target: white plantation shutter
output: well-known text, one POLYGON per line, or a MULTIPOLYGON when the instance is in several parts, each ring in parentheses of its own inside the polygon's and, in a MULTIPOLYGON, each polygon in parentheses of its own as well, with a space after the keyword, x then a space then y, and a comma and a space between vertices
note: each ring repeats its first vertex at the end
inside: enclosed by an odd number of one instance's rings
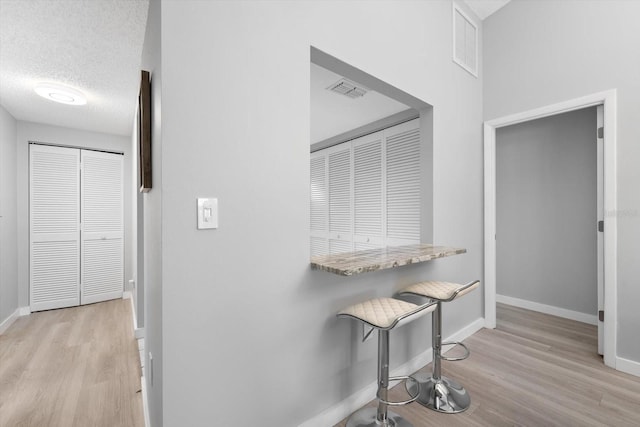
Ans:
POLYGON ((31 144, 30 149, 30 310, 35 311, 79 305, 79 290, 80 268, 79 262, 80 240, 79 226, 80 218, 79 195, 79 151, 74 149, 31 144))
POLYGON ((87 304, 122 297, 123 290, 123 156, 118 154, 81 150, 82 170, 82 217, 81 274, 81 304, 87 304))
POLYGON ((387 235, 388 243, 399 244, 418 243, 420 239, 420 139, 419 130, 412 121, 386 130, 386 158, 387 175, 386 179, 387 217, 387 235))
POLYGON ((330 148, 328 154, 328 168, 329 236, 330 240, 329 247, 330 253, 338 253, 352 250, 352 176, 352 165, 351 146, 341 146, 330 148))
POLYGON ((381 245, 384 232, 383 228, 384 196, 383 176, 384 172, 383 153, 383 136, 382 131, 353 141, 354 163, 354 241, 361 244, 356 244, 356 249, 364 247, 370 248, 381 245))

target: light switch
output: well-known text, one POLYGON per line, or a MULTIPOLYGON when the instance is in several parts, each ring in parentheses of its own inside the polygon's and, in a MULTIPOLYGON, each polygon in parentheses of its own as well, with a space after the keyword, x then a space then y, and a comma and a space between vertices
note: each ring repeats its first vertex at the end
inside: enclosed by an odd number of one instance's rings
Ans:
POLYGON ((197 198, 197 218, 198 216, 197 225, 198 229, 218 229, 218 203, 217 198, 197 198))

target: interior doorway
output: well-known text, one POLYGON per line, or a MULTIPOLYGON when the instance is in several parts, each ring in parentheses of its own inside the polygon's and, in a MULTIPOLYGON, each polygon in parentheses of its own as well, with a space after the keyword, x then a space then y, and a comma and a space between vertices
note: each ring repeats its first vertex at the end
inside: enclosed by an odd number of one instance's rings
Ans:
POLYGON ((497 276, 496 219, 496 129, 541 118, 595 106, 601 106, 603 129, 600 134, 602 142, 601 159, 601 186, 602 190, 601 205, 602 249, 603 259, 601 276, 603 289, 600 302, 602 306, 601 341, 605 364, 615 368, 616 312, 616 216, 605 216, 605 212, 616 211, 616 164, 615 160, 616 148, 615 107, 616 91, 611 90, 497 119, 485 122, 485 284, 485 327, 496 328, 496 280, 497 276))
POLYGON ((599 279, 603 269, 602 251, 597 249, 602 241, 597 225, 604 215, 601 204, 602 180, 598 179, 602 161, 602 138, 598 138, 598 111, 602 111, 602 105, 585 108, 499 128, 496 135, 496 250, 496 279, 497 302, 590 324, 601 330, 603 322, 598 322, 599 300, 603 284, 599 279))

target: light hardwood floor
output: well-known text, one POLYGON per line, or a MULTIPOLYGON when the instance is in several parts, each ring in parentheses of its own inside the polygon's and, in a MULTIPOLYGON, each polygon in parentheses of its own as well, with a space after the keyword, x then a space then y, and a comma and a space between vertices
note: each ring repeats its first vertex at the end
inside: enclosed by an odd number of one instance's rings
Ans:
POLYGON ((144 426, 140 388, 140 367, 137 344, 133 336, 130 301, 119 299, 85 306, 39 312, 18 319, 0 338, 0 427, 52 426, 139 427, 144 426))
MULTIPOLYGON (((460 381, 469 391, 472 401, 471 407, 462 414, 440 414, 422 407, 416 403, 393 409, 417 427, 428 426, 595 426, 640 427, 640 378, 625 374, 604 366, 601 357, 597 355, 597 332, 595 326, 499 304, 496 330, 483 329, 465 341, 472 353, 467 360, 459 362, 443 362, 443 373, 460 381)), ((400 385, 390 392, 390 398, 399 400, 405 396, 400 385)), ((336 426, 344 427, 345 419, 336 426)))

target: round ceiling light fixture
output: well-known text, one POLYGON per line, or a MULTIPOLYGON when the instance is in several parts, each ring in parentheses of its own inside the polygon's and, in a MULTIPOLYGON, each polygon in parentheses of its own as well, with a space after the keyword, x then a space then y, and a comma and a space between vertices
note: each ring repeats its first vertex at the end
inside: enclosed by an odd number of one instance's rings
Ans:
POLYGON ((86 97, 78 90, 63 85, 52 83, 39 83, 34 88, 35 92, 39 95, 49 100, 70 105, 85 105, 87 101, 86 97))

